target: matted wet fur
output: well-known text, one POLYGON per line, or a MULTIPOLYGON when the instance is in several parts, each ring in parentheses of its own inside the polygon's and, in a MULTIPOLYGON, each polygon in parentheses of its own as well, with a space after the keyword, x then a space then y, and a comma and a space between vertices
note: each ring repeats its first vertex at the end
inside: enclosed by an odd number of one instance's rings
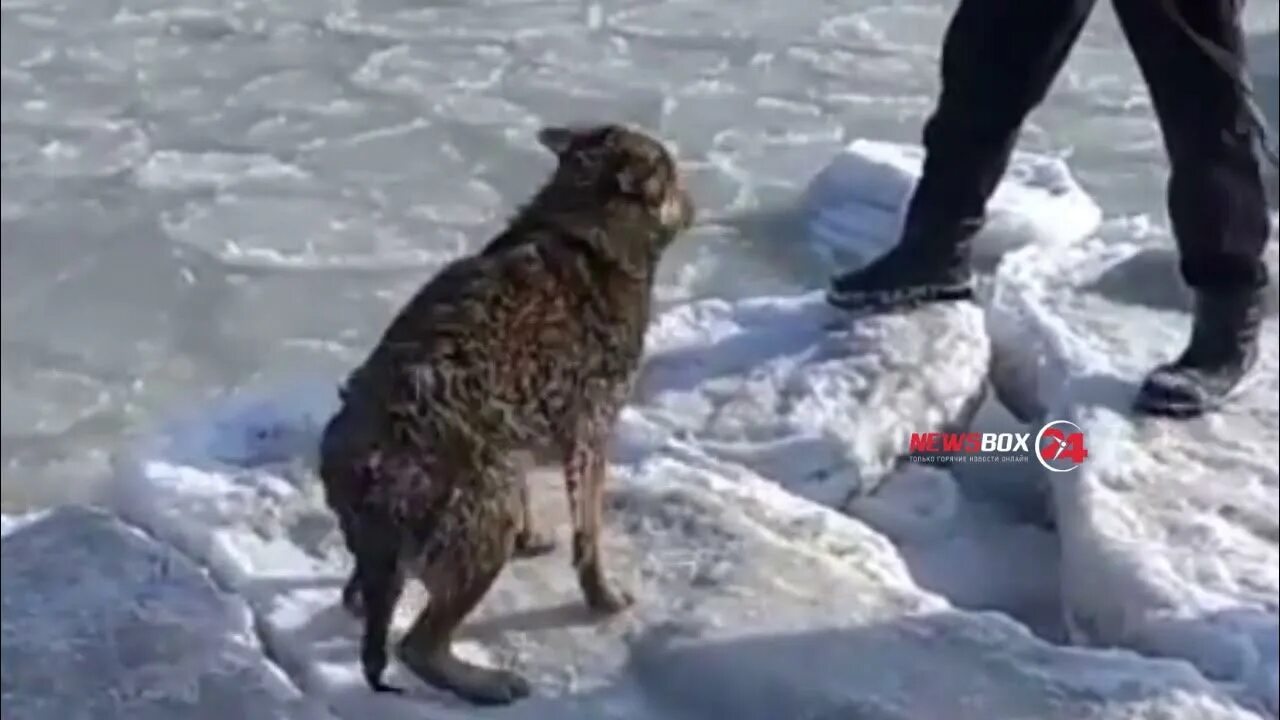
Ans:
POLYGON ((637 131, 610 126, 543 129, 538 138, 559 159, 552 177, 504 231, 479 254, 451 263, 419 291, 397 315, 367 360, 351 374, 342 391, 342 406, 322 433, 320 470, 329 504, 336 514, 356 566, 342 598, 349 609, 365 617, 361 659, 366 680, 377 691, 400 691, 382 682, 390 620, 406 574, 421 578, 430 594, 429 603, 399 645, 399 657, 421 680, 478 703, 506 703, 528 694, 530 685, 515 673, 467 664, 451 652, 451 634, 483 597, 513 553, 536 554, 552 548, 532 527, 521 453, 563 464, 573 526, 573 562, 587 605, 611 613, 628 606, 632 598, 605 577, 599 545, 608 441, 642 356, 655 270, 663 249, 693 221, 693 207, 673 160, 660 143, 637 131))

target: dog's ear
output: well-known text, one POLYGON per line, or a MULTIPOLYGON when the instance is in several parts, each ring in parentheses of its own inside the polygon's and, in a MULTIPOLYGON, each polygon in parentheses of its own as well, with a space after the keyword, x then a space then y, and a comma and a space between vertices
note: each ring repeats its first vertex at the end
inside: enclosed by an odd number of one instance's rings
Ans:
POLYGON ((576 136, 575 132, 569 128, 561 126, 550 126, 542 129, 538 132, 537 138, 540 143, 558 157, 564 155, 568 150, 576 136))

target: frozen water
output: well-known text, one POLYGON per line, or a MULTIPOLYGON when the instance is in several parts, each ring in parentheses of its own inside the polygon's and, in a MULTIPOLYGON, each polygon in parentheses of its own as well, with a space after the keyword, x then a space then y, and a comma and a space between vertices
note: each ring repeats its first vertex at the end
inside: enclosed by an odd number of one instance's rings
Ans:
MULTIPOLYGON (((1104 237, 1048 250, 1037 246, 1010 255, 1000 266, 987 320, 998 364, 994 377, 1003 397, 1038 422, 1064 418, 1082 427, 1089 455, 1082 468, 1050 477, 1061 548, 1063 603, 1074 642, 1129 647, 1150 655, 1186 658, 1212 678, 1274 717, 1277 713, 1278 619, 1277 483, 1280 383, 1277 379, 1276 287, 1270 288, 1258 367, 1233 405, 1223 413, 1190 422, 1134 419, 1129 404, 1144 372, 1182 350, 1187 331, 1186 294, 1176 292, 1176 259, 1166 235, 1137 220, 1114 223, 1104 237)), ((1275 278, 1276 244, 1270 243, 1267 257, 1275 278)))
POLYGON ((241 718, 319 720, 329 716, 323 707, 304 697, 263 653, 255 635, 252 616, 241 599, 221 592, 199 568, 168 546, 157 543, 105 513, 67 507, 6 532, 3 548, 3 687, 5 716, 16 720, 40 718, 96 719, 241 718))
MULTIPOLYGON (((374 695, 365 688, 356 665, 359 624, 338 607, 338 595, 350 565, 305 456, 334 395, 324 382, 272 395, 241 396, 211 409, 205 421, 180 421, 137 450, 119 474, 115 498, 123 513, 207 564, 214 577, 248 598, 269 652, 311 698, 320 700, 339 717, 473 717, 618 719, 697 718, 861 717, 906 720, 937 717, 1137 720, 1155 716, 1243 720, 1249 716, 1186 665, 1148 660, 1124 652, 1062 649, 1043 642, 1000 615, 962 612, 916 586, 893 545, 855 520, 790 494, 777 483, 671 436, 641 408, 627 411, 613 473, 605 551, 614 572, 637 592, 638 605, 614 619, 593 619, 583 608, 564 542, 555 554, 512 564, 460 635, 460 651, 479 662, 515 667, 535 682, 535 696, 505 709, 481 712, 424 687, 393 665, 389 679, 412 688, 405 699, 374 695)), ((539 473, 534 488, 537 515, 563 538, 567 521, 558 477, 539 473)), ((401 632, 424 600, 413 585, 395 620, 401 632)))

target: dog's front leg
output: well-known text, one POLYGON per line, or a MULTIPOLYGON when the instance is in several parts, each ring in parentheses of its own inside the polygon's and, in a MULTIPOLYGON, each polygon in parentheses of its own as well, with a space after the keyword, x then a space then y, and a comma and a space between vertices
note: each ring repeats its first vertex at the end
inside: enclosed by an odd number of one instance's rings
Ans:
POLYGON ((606 434, 598 428, 586 428, 576 434, 570 445, 565 462, 565 479, 573 527, 573 562, 586 603, 593 610, 609 613, 615 613, 629 606, 633 601, 631 594, 608 579, 604 571, 599 542, 602 525, 604 487, 607 474, 607 451, 606 434))

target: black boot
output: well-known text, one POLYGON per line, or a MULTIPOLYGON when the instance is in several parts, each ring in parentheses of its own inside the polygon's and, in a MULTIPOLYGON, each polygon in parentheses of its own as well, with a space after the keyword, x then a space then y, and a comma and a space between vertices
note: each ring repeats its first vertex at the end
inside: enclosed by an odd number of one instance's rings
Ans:
POLYGON ((859 315, 889 312, 911 308, 928 303, 971 299, 974 295, 969 258, 969 240, 980 226, 979 222, 966 222, 948 231, 906 230, 898 245, 866 266, 834 278, 827 294, 829 304, 859 315))
POLYGON ((1261 291, 1249 290, 1224 293, 1198 292, 1195 301, 1192 335, 1188 347, 1175 362, 1156 367, 1145 379, 1135 400, 1135 409, 1143 413, 1182 418, 1193 417, 1221 407, 1256 361, 1262 310, 1261 291))

